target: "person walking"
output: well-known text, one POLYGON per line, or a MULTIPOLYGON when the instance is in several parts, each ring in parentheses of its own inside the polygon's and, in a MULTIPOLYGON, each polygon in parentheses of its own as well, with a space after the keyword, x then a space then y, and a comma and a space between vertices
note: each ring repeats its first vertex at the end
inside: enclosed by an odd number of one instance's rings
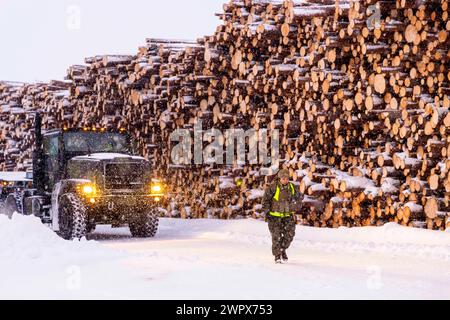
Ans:
POLYGON ((287 250, 290 246, 295 236, 296 227, 295 212, 300 210, 302 200, 302 196, 300 192, 295 190, 295 185, 289 181, 289 170, 281 170, 278 174, 276 181, 269 185, 265 192, 262 205, 268 224, 272 239, 272 252, 275 258, 276 263, 288 262, 287 250))

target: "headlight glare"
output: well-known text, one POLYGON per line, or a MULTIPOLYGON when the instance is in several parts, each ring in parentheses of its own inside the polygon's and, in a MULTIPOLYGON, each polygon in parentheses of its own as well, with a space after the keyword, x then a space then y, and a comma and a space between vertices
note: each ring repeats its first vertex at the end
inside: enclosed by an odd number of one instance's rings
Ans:
POLYGON ((162 189, 161 185, 153 185, 152 188, 152 193, 158 193, 162 191, 162 189))
POLYGON ((95 187, 91 185, 84 185, 82 188, 82 193, 86 195, 94 195, 96 190, 95 191, 95 187))

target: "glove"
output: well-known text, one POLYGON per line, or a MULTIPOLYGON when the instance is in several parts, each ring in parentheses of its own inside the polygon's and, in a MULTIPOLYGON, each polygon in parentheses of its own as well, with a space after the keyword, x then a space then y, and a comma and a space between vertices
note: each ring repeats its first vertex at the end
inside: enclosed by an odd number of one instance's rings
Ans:
POLYGON ((299 212, 300 212, 303 206, 302 201, 301 199, 298 199, 294 201, 292 205, 293 209, 292 211, 299 212))

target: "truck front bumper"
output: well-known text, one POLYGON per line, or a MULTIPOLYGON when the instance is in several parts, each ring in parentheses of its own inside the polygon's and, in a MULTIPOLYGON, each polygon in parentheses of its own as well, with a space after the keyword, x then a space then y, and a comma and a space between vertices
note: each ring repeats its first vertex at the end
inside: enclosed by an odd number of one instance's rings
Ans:
POLYGON ((129 194, 131 195, 103 195, 98 197, 86 199, 86 204, 88 211, 89 220, 95 224, 108 224, 114 227, 119 227, 128 223, 142 213, 149 212, 158 208, 159 207, 164 205, 162 197, 159 197, 159 201, 156 201, 158 197, 143 195, 129 194))
POLYGON ((162 200, 163 196, 155 196, 136 194, 116 194, 112 195, 104 195, 97 197, 87 199, 91 205, 95 206, 111 204, 116 204, 120 206, 133 206, 145 204, 156 204, 162 200))

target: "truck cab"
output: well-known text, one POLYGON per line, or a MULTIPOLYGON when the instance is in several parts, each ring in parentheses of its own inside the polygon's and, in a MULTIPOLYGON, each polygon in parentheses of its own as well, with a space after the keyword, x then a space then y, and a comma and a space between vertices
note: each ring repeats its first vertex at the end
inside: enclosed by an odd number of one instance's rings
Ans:
POLYGON ((111 153, 128 155, 132 155, 131 138, 124 132, 118 132, 84 128, 85 129, 74 129, 54 130, 44 134, 42 142, 44 173, 43 181, 45 190, 48 191, 52 189, 57 181, 68 177, 68 164, 71 159, 80 156, 103 153, 111 153))

